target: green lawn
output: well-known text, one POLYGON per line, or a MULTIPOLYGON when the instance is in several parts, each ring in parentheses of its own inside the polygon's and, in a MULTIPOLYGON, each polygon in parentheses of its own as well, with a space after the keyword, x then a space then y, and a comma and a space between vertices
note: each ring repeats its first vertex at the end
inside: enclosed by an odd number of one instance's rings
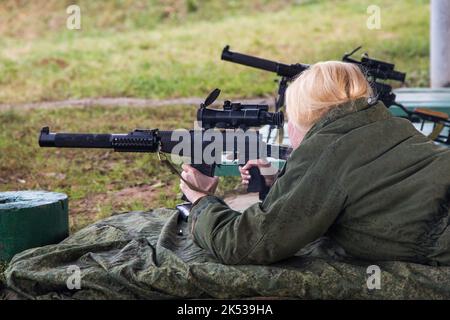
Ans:
POLYGON ((361 45, 375 57, 394 61, 400 69, 408 72, 408 86, 426 86, 428 82, 428 24, 429 14, 428 1, 358 1, 354 0, 328 1, 170 1, 174 5, 161 5, 159 1, 79 1, 82 11, 82 30, 66 30, 65 25, 65 6, 69 1, 41 1, 35 3, 47 3, 42 8, 32 2, 23 8, 6 10, 4 4, 0 4, 0 13, 11 18, 0 22, 3 35, 0 39, 0 101, 10 103, 88 97, 119 96, 159 98, 172 97, 203 96, 215 87, 221 87, 227 97, 249 97, 269 95, 274 92, 273 75, 220 61, 221 49, 228 43, 233 49, 282 61, 311 63, 321 60, 340 59, 343 53, 361 45), (381 9, 382 29, 370 30, 366 28, 367 8, 369 4, 378 4, 381 9), (17 18, 17 12, 27 12, 28 20, 23 20, 17 18), (128 3, 129 9, 123 10, 128 3))
MULTIPOLYGON (((175 129, 181 127, 192 127, 196 108, 181 106, 154 109, 100 108, 45 110, 38 110, 25 114, 14 111, 0 113, 0 150, 0 191, 30 189, 40 189, 64 192, 69 195, 71 229, 76 230, 89 223, 118 211, 139 210, 163 206, 172 207, 179 202, 179 181, 165 166, 161 165, 155 154, 116 153, 106 150, 67 149, 39 148, 38 143, 38 134, 41 127, 47 125, 54 131, 79 132, 128 132, 136 128, 154 128, 175 129)), ((236 179, 224 179, 226 181, 219 192, 223 193, 237 186, 236 179)))

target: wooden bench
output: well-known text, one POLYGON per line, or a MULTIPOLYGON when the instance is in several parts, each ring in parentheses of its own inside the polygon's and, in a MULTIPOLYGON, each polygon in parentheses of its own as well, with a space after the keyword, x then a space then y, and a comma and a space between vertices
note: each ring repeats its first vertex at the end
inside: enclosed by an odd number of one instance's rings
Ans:
MULTIPOLYGON (((397 97, 397 101, 403 105, 408 109, 412 110, 415 108, 424 108, 446 113, 450 115, 450 88, 430 89, 432 88, 401 88, 399 89, 393 90, 397 97)), ((391 107, 391 112, 395 115, 401 115, 404 113, 397 107, 391 107)))

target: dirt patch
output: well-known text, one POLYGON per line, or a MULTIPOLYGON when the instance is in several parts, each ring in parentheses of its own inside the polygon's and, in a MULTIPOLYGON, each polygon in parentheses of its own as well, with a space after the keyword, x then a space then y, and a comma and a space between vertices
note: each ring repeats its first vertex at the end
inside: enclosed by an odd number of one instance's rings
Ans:
POLYGON ((113 205, 117 205, 129 202, 139 201, 150 206, 158 195, 157 188, 162 185, 153 185, 151 186, 145 185, 139 186, 126 188, 112 194, 112 199, 113 205))
POLYGON ((71 200, 69 203, 69 214, 71 222, 71 231, 73 232, 82 228, 100 219, 105 218, 113 214, 133 210, 137 207, 145 210, 153 208, 159 196, 161 184, 145 185, 130 187, 117 191, 113 191, 106 193, 90 195, 78 200, 71 200))
POLYGON ((67 68, 68 64, 65 60, 58 58, 45 58, 41 60, 40 60, 38 64, 40 66, 48 66, 49 64, 53 64, 58 66, 61 69, 67 68))
MULTIPOLYGON (((161 183, 150 185, 142 185, 124 188, 120 190, 86 196, 82 199, 69 201, 69 208, 71 224, 71 232, 74 232, 100 219, 105 218, 116 213, 118 213, 135 210, 149 210, 156 207, 161 193, 161 188, 165 186, 161 183)), ((225 197, 225 201, 235 210, 241 211, 258 201, 258 194, 254 193, 236 194, 236 190, 234 194, 229 194, 225 197)))
POLYGON ((79 200, 69 200, 69 209, 70 229, 71 233, 72 233, 96 221, 98 216, 101 211, 101 205, 106 202, 107 196, 106 194, 99 194, 97 195, 92 195, 79 200))

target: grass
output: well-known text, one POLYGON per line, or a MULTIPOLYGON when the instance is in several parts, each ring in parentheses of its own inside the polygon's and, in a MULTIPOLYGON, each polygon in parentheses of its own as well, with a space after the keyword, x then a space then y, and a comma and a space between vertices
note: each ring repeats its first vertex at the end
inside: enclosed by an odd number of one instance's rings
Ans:
POLYGON ((361 45, 374 56, 396 62, 400 70, 408 71, 408 84, 412 86, 424 86, 428 84, 428 24, 429 14, 428 1, 349 0, 343 1, 201 1, 111 1, 107 2, 79 1, 82 12, 82 30, 66 30, 65 25, 65 7, 69 1, 45 1, 41 0, 17 7, 7 1, 0 5, 0 11, 7 17, 3 21, 3 36, 0 43, 0 101, 10 103, 104 96, 112 97, 121 96, 156 98, 202 96, 215 87, 220 87, 228 97, 243 97, 266 96, 274 92, 273 75, 220 61, 220 53, 225 44, 230 44, 233 49, 289 63, 299 62, 312 63, 319 60, 341 59, 343 53, 361 45), (370 30, 366 27, 367 7, 372 3, 381 7, 382 29, 370 30), (24 12, 27 21, 17 18, 17 12, 24 12))
MULTIPOLYGON (((55 149, 38 148, 37 135, 41 126, 48 125, 54 131, 85 132, 128 132, 135 128, 156 128, 175 129, 181 127, 192 127, 196 108, 180 106, 174 106, 157 109, 129 109, 125 107, 109 108, 60 109, 56 110, 36 110, 31 113, 24 114, 18 111, 0 112, 0 191, 13 190, 39 189, 63 192, 69 195, 70 217, 71 230, 75 231, 92 222, 116 212, 134 210, 143 210, 158 207, 173 207, 180 202, 178 180, 167 168, 161 165, 155 154, 115 153, 107 150, 55 149)), ((224 192, 236 187, 236 179, 228 179, 219 192, 224 192)))

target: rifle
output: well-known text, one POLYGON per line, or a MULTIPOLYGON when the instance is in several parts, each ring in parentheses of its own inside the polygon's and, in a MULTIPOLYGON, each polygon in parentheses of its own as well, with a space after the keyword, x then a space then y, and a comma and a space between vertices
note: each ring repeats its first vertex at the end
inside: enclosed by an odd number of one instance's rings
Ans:
POLYGON ((351 58, 352 55, 361 49, 361 46, 348 53, 344 54, 342 60, 345 62, 352 63, 358 65, 369 81, 376 96, 376 100, 382 101, 388 109, 391 106, 396 104, 396 97, 392 90, 392 86, 389 85, 380 81, 389 80, 397 81, 402 83, 405 81, 406 73, 400 72, 395 70, 395 66, 394 64, 370 58, 367 53, 363 54, 360 61, 351 58))
POLYGON ((444 113, 417 108, 413 110, 409 110, 400 103, 396 101, 396 96, 393 92, 392 87, 388 84, 379 81, 392 80, 401 82, 405 81, 406 74, 395 70, 395 64, 369 58, 367 53, 363 53, 360 62, 350 57, 362 47, 359 47, 351 52, 344 55, 342 60, 346 62, 357 64, 367 77, 376 95, 376 100, 380 100, 388 107, 395 106, 401 109, 405 114, 403 117, 414 123, 421 122, 421 130, 423 130, 425 122, 428 121, 433 123, 433 131, 428 137, 437 142, 449 145, 450 143, 449 136, 440 135, 444 128, 450 128, 450 123, 448 120, 448 115, 444 113))
POLYGON ((263 70, 275 73, 282 78, 279 82, 278 95, 275 102, 275 110, 277 111, 283 107, 285 98, 285 93, 288 84, 292 79, 305 70, 309 68, 310 65, 298 63, 289 65, 245 54, 230 51, 230 46, 228 45, 224 47, 221 55, 221 59, 227 61, 236 63, 263 70))
POLYGON ((366 75, 374 90, 377 95, 377 100, 381 100, 388 107, 395 106, 401 109, 405 114, 403 117, 414 123, 421 123, 421 132, 424 126, 427 121, 433 123, 433 131, 427 136, 432 140, 443 144, 450 145, 450 132, 448 129, 446 135, 441 134, 445 128, 450 129, 450 123, 448 114, 431 110, 416 108, 413 110, 409 110, 400 103, 396 101, 396 96, 392 91, 392 86, 378 80, 392 80, 401 82, 405 81, 406 74, 401 72, 395 71, 395 64, 369 58, 367 53, 363 54, 360 61, 349 58, 362 47, 358 47, 350 53, 344 55, 343 61, 357 64, 366 75))
MULTIPOLYGON (((240 129, 230 134, 226 131, 213 130, 212 134, 206 130, 191 130, 187 132, 189 148, 183 148, 179 146, 186 137, 176 131, 161 131, 157 129, 137 129, 129 133, 123 134, 108 133, 104 134, 82 133, 51 133, 49 127, 43 127, 39 137, 39 147, 74 148, 89 148, 112 149, 117 152, 139 152, 173 154, 190 159, 189 163, 203 174, 212 177, 216 167, 221 167, 221 156, 217 157, 218 151, 230 152, 238 157, 239 163, 243 164, 252 159, 258 159, 268 157, 272 157, 280 159, 287 159, 292 150, 288 147, 266 144, 259 133, 255 131, 250 135, 240 129), (213 160, 209 162, 204 160, 204 153, 208 149, 213 160), (217 136, 221 137, 222 142, 217 142, 217 136)), ((265 181, 256 166, 250 169, 251 178, 248 187, 248 192, 260 192, 260 198, 265 197, 265 181)), ((185 204, 179 208, 186 218, 190 209, 189 204, 185 204)), ((165 163, 169 164, 169 168, 174 168, 167 158, 163 158, 165 163)))
MULTIPOLYGON (((373 89, 377 96, 377 100, 381 100, 388 107, 392 105, 395 100, 395 96, 392 92, 392 87, 385 83, 379 81, 390 80, 404 82, 406 74, 395 70, 394 64, 370 58, 367 54, 363 55, 360 62, 350 57, 362 47, 359 47, 351 52, 344 55, 342 59, 344 62, 353 63, 359 66, 366 75, 373 89)), ((294 79, 298 75, 305 70, 311 65, 298 63, 289 65, 244 54, 230 51, 230 48, 227 44, 222 51, 221 59, 227 61, 236 63, 275 73, 282 78, 279 82, 278 93, 275 104, 277 112, 284 105, 285 93, 288 83, 294 79)))
MULTIPOLYGON (((223 152, 229 152, 240 164, 244 164, 250 160, 268 157, 283 159, 287 159, 292 149, 287 147, 265 143, 257 130, 248 130, 252 126, 257 125, 274 124, 282 127, 284 119, 282 112, 274 113, 267 112, 265 105, 241 105, 235 110, 229 110, 228 106, 234 104, 229 101, 224 103, 225 107, 223 111, 206 108, 220 95, 220 90, 215 89, 200 106, 197 118, 205 126, 195 130, 179 130, 161 131, 157 129, 137 129, 129 133, 108 133, 104 134, 84 133, 53 133, 47 126, 41 129, 39 140, 40 147, 72 148, 89 148, 112 149, 118 152, 141 152, 163 154, 163 155, 172 154, 189 159, 188 163, 205 175, 212 177, 216 168, 221 165, 223 152), (230 130, 218 130, 213 128, 219 125, 230 130)), ((264 197, 266 192, 265 181, 256 166, 250 169, 251 177, 248 188, 248 192, 260 192, 260 198, 264 197)), ((191 205, 187 203, 177 207, 186 219, 191 205)), ((163 161, 174 171, 179 175, 171 162, 165 156, 163 161)))

